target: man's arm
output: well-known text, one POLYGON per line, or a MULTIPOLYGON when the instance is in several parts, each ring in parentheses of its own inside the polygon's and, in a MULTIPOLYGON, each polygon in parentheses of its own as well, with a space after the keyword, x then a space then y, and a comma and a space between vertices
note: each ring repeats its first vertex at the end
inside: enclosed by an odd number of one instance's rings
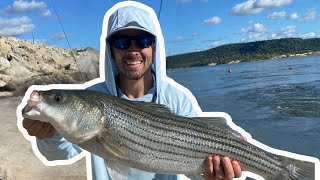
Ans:
POLYGON ((37 146, 42 155, 46 157, 46 159, 50 161, 55 160, 62 160, 69 159, 80 153, 82 150, 77 146, 71 143, 70 143, 60 135, 56 133, 56 131, 50 123, 34 120, 28 119, 24 119, 23 122, 23 127, 26 129, 30 136, 35 136, 37 139, 37 146))

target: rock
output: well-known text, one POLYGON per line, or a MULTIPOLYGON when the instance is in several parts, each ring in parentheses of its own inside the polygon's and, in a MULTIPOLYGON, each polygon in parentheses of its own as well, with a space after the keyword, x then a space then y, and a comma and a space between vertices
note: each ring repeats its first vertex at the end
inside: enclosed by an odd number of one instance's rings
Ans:
POLYGON ((10 62, 12 60, 12 56, 9 54, 7 54, 7 60, 10 62))
MULTIPOLYGON (((13 96, 13 93, 11 92, 3 91, 1 92, 0 93, 0 97, 8 97, 13 96)), ((0 171, 1 171, 1 170, 0 169, 0 171)), ((0 179, 1 179, 1 178, 0 177, 0 179)))
POLYGON ((89 47, 79 48, 71 51, 60 47, 55 47, 40 43, 33 43, 25 40, 21 40, 13 37, 0 37, 0 92, 7 92, 1 94, 23 95, 25 91, 30 85, 39 84, 66 83, 68 84, 73 83, 82 83, 93 79, 99 77, 99 52, 94 49, 89 47))
POLYGON ((4 74, 0 74, 0 87, 4 87, 6 84, 12 80, 11 76, 6 75, 4 74))
POLYGON ((0 87, 2 87, 6 85, 7 83, 1 80, 0 81, 0 87))
POLYGON ((55 70, 55 68, 47 64, 43 63, 40 65, 40 71, 45 75, 49 75, 53 74, 53 73, 55 70))
POLYGON ((1 56, 5 55, 9 53, 11 49, 11 46, 5 42, 5 40, 1 38, 0 41, 0 54, 1 56))
POLYGON ((11 66, 10 62, 6 59, 2 57, 0 57, 0 72, 6 69, 11 67, 11 66))

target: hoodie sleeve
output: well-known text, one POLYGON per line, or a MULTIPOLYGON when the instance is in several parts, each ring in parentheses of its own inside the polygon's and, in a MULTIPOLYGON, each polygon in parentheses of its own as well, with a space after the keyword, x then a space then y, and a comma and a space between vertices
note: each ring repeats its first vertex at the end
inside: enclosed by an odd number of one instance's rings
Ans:
POLYGON ((46 139, 41 140, 37 139, 37 146, 40 152, 48 161, 59 160, 64 160, 69 159, 73 157, 82 152, 81 148, 80 148, 76 145, 69 142, 59 134, 57 132, 52 138, 46 139))
POLYGON ((163 82, 161 91, 159 92, 158 103, 166 105, 169 108, 177 115, 188 117, 194 117, 198 116, 201 111, 201 109, 196 99, 189 90, 181 86, 178 86, 182 89, 180 89, 170 84, 165 83, 163 82))

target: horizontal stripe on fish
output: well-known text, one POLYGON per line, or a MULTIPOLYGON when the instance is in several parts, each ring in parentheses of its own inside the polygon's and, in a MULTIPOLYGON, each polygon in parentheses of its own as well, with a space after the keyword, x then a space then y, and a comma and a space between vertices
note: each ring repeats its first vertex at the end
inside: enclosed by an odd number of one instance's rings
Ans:
MULTIPOLYGON (((206 155, 214 152, 217 154, 225 154, 226 156, 237 157, 244 165, 255 167, 262 171, 265 171, 270 173, 280 169, 280 163, 276 159, 272 158, 252 147, 245 146, 239 147, 239 143, 243 143, 240 139, 235 140, 230 138, 234 142, 230 142, 222 136, 219 138, 209 138, 213 136, 195 133, 193 132, 200 129, 194 129, 194 126, 182 127, 175 129, 169 127, 177 127, 170 124, 165 124, 169 121, 160 121, 156 118, 145 116, 151 116, 147 113, 141 113, 141 115, 135 117, 128 114, 123 119, 118 117, 124 117, 123 112, 124 112, 123 108, 117 108, 119 109, 107 110, 113 113, 108 113, 110 119, 113 119, 113 125, 130 133, 127 137, 123 136, 122 138, 127 138, 129 143, 134 141, 138 144, 146 148, 150 151, 152 147, 163 148, 159 145, 165 145, 166 151, 159 151, 167 157, 182 154, 174 154, 177 152, 185 151, 184 157, 189 158, 198 158, 203 160, 206 155), (188 154, 193 154, 198 153, 198 157, 191 156, 188 154), (260 155, 259 159, 254 155, 260 155), (172 143, 168 142, 168 139, 173 142, 172 143), (177 142, 172 141, 177 139, 177 142), (250 164, 245 162, 251 162, 250 164), (265 170, 266 168, 271 170, 265 170), (178 132, 180 133, 173 133, 178 132)), ((122 133, 114 133, 117 134, 127 134, 124 132, 122 133)), ((111 106, 114 107, 121 107, 119 106, 111 106)))

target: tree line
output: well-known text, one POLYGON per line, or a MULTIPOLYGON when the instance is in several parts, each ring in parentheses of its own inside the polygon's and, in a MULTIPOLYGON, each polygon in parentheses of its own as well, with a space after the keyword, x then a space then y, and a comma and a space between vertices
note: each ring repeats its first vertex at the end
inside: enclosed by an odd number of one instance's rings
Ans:
POLYGON ((279 39, 260 41, 244 43, 240 43, 230 44, 220 46, 203 51, 189 53, 170 56, 167 57, 167 68, 177 68, 199 66, 203 66, 208 65, 212 63, 219 64, 224 64, 236 61, 242 61, 240 62, 251 61, 288 57, 306 53, 309 54, 318 53, 319 55, 320 49, 320 38, 300 39, 302 38, 282 38, 284 39, 279 39))

